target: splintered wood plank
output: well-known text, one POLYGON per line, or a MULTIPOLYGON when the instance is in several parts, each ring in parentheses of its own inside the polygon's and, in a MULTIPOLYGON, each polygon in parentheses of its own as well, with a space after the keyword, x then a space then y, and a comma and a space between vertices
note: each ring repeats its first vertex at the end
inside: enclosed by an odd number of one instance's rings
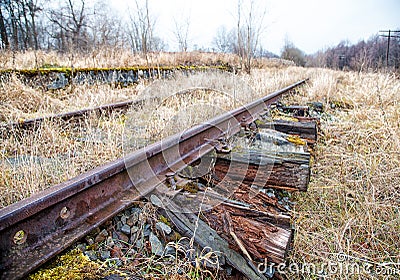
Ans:
POLYGON ((287 211, 283 206, 278 203, 278 199, 275 197, 270 197, 264 193, 252 188, 245 184, 240 184, 235 190, 233 196, 235 200, 244 202, 250 205, 255 209, 259 211, 273 213, 277 215, 283 212, 287 211))
POLYGON ((289 244, 292 236, 292 231, 266 222, 262 222, 245 217, 239 216, 232 216, 233 227, 234 227, 237 235, 246 246, 249 253, 260 260, 267 259, 273 262, 280 263, 284 262, 289 244))
POLYGON ((267 278, 259 272, 253 262, 244 258, 235 250, 233 250, 227 240, 223 238, 213 229, 196 215, 184 208, 178 206, 171 201, 165 207, 166 213, 178 230, 182 235, 193 239, 196 244, 203 248, 212 248, 222 263, 227 262, 249 279, 256 280, 266 280, 267 278))
POLYGON ((242 250, 240 244, 243 244, 253 261, 262 261, 267 260, 271 262, 279 263, 284 262, 292 237, 292 230, 288 228, 252 217, 246 217, 243 212, 239 209, 230 208, 223 205, 220 205, 205 213, 205 215, 210 226, 218 232, 224 239, 228 240, 230 247, 236 251, 241 252, 242 250), (240 242, 239 244, 235 239, 232 234, 232 230, 240 242), (231 221, 231 227, 229 227, 229 223, 227 220, 227 216, 231 221))
MULTIPOLYGON (((285 208, 280 205, 277 198, 271 197, 248 186, 237 182, 230 200, 243 203, 251 207, 243 207, 226 203, 217 204, 213 209, 204 212, 206 219, 211 227, 217 231, 221 236, 227 240, 233 249, 246 255, 247 251, 251 260, 261 261, 266 259, 271 262, 279 263, 284 261, 288 248, 289 248, 293 233, 290 224, 290 217, 287 213, 285 208), (243 247, 246 249, 245 253, 243 247)), ((223 181, 218 183, 216 182, 219 189, 233 187, 232 182, 223 181)))

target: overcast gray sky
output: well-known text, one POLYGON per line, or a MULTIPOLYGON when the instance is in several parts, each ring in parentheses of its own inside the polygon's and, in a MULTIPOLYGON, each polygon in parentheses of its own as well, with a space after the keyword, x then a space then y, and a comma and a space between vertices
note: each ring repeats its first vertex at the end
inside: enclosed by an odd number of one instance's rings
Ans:
MULTIPOLYGON (((297 47, 309 54, 330 46, 338 44, 341 40, 348 40, 352 43, 356 43, 360 40, 367 39, 372 35, 377 34, 379 30, 400 29, 400 0, 268 0, 259 0, 259 6, 264 6, 267 12, 264 20, 265 28, 261 42, 264 49, 280 54, 283 45, 286 37, 293 42, 297 47)), ((176 41, 173 34, 174 26, 174 18, 178 21, 190 17, 190 49, 195 45, 202 47, 210 47, 218 27, 224 25, 229 29, 235 26, 235 20, 237 0, 149 0, 150 12, 157 18, 156 29, 156 34, 167 42, 171 51, 177 48, 176 41)), ((111 5, 122 12, 127 10, 128 3, 134 2, 127 0, 110 0, 111 5)))

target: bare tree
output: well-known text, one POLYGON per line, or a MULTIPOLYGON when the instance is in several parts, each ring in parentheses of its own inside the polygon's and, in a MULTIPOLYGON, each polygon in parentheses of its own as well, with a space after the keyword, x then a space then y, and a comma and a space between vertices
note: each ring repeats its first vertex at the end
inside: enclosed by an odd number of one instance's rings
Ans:
POLYGON ((241 59, 241 64, 242 64, 244 56, 243 39, 241 34, 242 24, 241 20, 242 10, 242 1, 240 0, 238 0, 237 5, 237 17, 236 36, 237 43, 236 46, 236 52, 239 56, 241 59))
POLYGON ((3 0, 2 2, 2 6, 4 6, 8 16, 8 29, 10 33, 11 44, 10 44, 13 50, 18 50, 20 45, 22 44, 21 40, 19 39, 23 36, 18 36, 24 31, 18 29, 19 24, 18 23, 19 20, 18 15, 18 11, 20 2, 18 1, 3 0))
MULTIPOLYGON (((346 69, 357 71, 359 72, 379 69, 385 66, 386 62, 386 53, 387 41, 383 38, 381 38, 377 35, 373 35, 368 41, 361 41, 356 44, 352 44, 347 41, 342 41, 337 45, 311 55, 307 56, 307 66, 316 67, 326 67, 345 70, 346 69)), ((393 53, 391 53, 391 67, 394 69, 400 69, 400 40, 393 40, 393 45, 390 47, 393 48, 393 53)))
POLYGON ((299 49, 291 42, 287 39, 285 40, 285 44, 282 51, 281 58, 292 61, 297 65, 300 66, 305 66, 306 62, 305 56, 304 52, 299 49))
POLYGON ((353 50, 350 60, 350 65, 351 69, 358 71, 360 73, 364 71, 366 69, 370 68, 371 60, 371 56, 369 51, 364 41, 362 41, 357 44, 357 45, 353 50))
POLYGON ((33 41, 35 50, 39 50, 38 35, 36 23, 36 18, 37 12, 43 11, 41 10, 43 9, 39 8, 38 1, 29 0, 25 2, 28 9, 29 15, 30 16, 31 36, 33 36, 33 41))
POLYGON ((174 34, 176 39, 178 43, 179 49, 180 51, 185 52, 188 50, 188 39, 190 23, 190 16, 188 16, 183 19, 183 21, 179 22, 174 18, 175 27, 174 34))
POLYGON ((49 15, 50 22, 58 28, 58 32, 56 34, 52 34, 54 38, 58 40, 58 48, 63 51, 68 50, 72 48, 80 50, 86 50, 88 45, 88 35, 87 31, 88 25, 88 17, 86 5, 86 0, 64 0, 60 2, 58 7, 50 10, 49 15))
POLYGON ((131 47, 134 52, 141 52, 147 59, 147 53, 152 49, 153 39, 153 31, 155 24, 155 20, 150 16, 149 5, 148 0, 145 0, 143 7, 139 4, 138 0, 135 0, 136 6, 136 13, 130 13, 130 21, 129 36, 131 44, 131 47))
POLYGON ((165 51, 167 48, 168 47, 165 41, 161 38, 157 36, 153 36, 152 41, 152 51, 165 51))
POLYGON ((89 29, 90 31, 90 39, 93 50, 101 46, 119 48, 124 46, 126 42, 126 39, 124 35, 126 30, 124 29, 122 20, 113 11, 104 0, 100 0, 95 3, 93 10, 93 14, 90 19, 89 29))
POLYGON ((265 29, 264 25, 264 21, 266 13, 266 9, 261 7, 257 5, 255 0, 252 0, 248 2, 242 2, 242 0, 238 0, 237 11, 237 48, 236 53, 240 56, 242 65, 244 65, 244 68, 247 73, 250 73, 252 60, 254 57, 259 43, 260 37, 265 29))
POLYGON ((2 0, 0 3, 0 35, 1 43, 0 47, 8 49, 10 45, 8 38, 5 21, 5 17, 3 15, 4 4, 2 0))
POLYGON ((144 7, 139 6, 139 1, 135 0, 136 6, 136 13, 132 14, 130 12, 129 16, 131 21, 131 28, 130 33, 132 48, 135 52, 141 52, 147 55, 147 51, 149 48, 149 38, 151 38, 151 34, 152 26, 150 26, 149 5, 148 0, 145 1, 144 7))
POLYGON ((31 48, 38 49, 39 47, 36 24, 36 20, 39 13, 43 10, 39 7, 44 3, 39 3, 39 0, 0 0, 0 36, 1 42, 0 47, 7 48, 11 48, 14 50, 26 49, 31 48))
POLYGON ((217 30, 217 32, 212 42, 213 47, 215 47, 217 51, 225 53, 234 52, 235 50, 235 40, 236 42, 235 30, 232 30, 228 31, 226 27, 227 26, 220 26, 217 30))

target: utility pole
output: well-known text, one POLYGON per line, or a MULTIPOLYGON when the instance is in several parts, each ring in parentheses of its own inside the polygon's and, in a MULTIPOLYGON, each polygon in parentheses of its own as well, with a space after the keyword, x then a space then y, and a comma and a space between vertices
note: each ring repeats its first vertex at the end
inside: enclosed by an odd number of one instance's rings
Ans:
POLYGON ((388 38, 387 42, 386 59, 386 66, 388 69, 389 63, 389 56, 390 42, 390 38, 400 38, 400 30, 395 31, 393 30, 389 30, 385 31, 378 31, 381 33, 386 33, 388 34, 378 35, 382 37, 388 38), (390 34, 393 33, 395 34, 390 34))
POLYGON ((339 60, 339 69, 342 70, 344 69, 346 62, 346 55, 343 54, 338 56, 339 60))

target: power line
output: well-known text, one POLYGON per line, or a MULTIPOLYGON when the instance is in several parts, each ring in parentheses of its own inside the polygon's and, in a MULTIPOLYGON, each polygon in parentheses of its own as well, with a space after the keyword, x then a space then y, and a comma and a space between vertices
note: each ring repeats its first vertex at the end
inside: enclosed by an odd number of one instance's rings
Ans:
POLYGON ((383 37, 388 38, 387 43, 386 60, 386 67, 390 66, 389 65, 389 56, 390 42, 390 38, 400 38, 400 36, 396 34, 399 33, 400 35, 400 30, 388 30, 386 31, 378 31, 381 33, 387 33, 389 34, 379 35, 379 36, 383 37), (397 35, 390 34, 393 33, 397 35))

